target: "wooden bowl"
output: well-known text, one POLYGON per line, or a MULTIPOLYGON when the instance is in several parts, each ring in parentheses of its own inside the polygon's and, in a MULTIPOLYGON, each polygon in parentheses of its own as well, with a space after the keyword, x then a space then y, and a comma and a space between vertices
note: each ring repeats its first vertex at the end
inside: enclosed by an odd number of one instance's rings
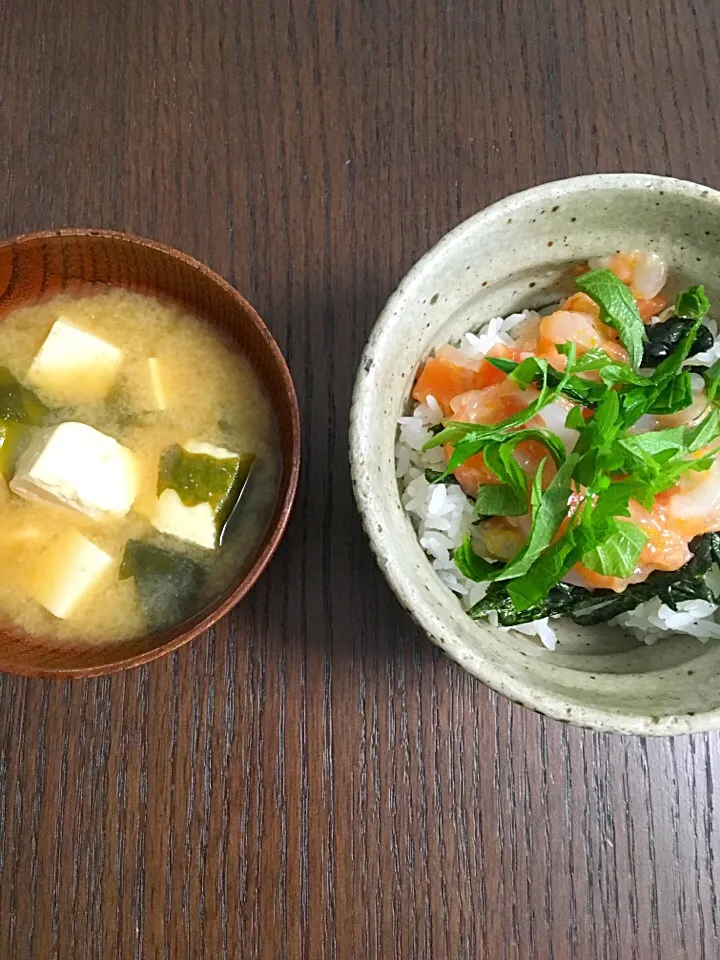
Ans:
POLYGON ((65 291, 114 286, 177 301, 236 344, 263 383, 275 415, 279 431, 282 460, 281 480, 276 507, 263 541, 222 594, 187 621, 171 629, 138 638, 101 643, 74 643, 30 636, 15 629, 0 629, 0 670, 21 675, 65 678, 94 676, 141 665, 180 647, 215 623, 247 594, 268 564, 286 528, 296 491, 300 461, 299 411, 293 382, 280 349, 257 313, 231 285, 200 262, 176 250, 150 240, 109 231, 74 229, 24 235, 0 244, 0 322, 12 310, 65 291))

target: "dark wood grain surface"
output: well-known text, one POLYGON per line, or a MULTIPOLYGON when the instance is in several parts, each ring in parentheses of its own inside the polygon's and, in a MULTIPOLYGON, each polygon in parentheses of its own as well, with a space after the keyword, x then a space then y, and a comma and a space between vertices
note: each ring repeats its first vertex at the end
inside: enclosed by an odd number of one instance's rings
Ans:
POLYGON ((583 4, 572 0, 156 0, 0 0, 0 234, 81 224, 139 232, 186 250, 228 277, 261 312, 290 360, 304 415, 304 471, 294 519, 275 559, 252 596, 208 635, 160 663, 112 678, 67 684, 0 677, 0 959, 169 958, 416 958, 709 960, 719 957, 720 737, 649 741, 586 733, 539 717, 496 697, 435 651, 396 603, 375 567, 355 514, 347 469, 346 428, 353 372, 376 314, 409 265, 450 227, 490 201, 539 181, 583 172, 644 169, 720 184, 720 9, 715 0, 632 0, 583 4))

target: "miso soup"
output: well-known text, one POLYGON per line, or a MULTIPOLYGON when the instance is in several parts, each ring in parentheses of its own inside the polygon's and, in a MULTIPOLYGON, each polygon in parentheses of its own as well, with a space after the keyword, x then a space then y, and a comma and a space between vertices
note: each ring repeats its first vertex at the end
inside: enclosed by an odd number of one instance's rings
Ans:
POLYGON ((180 623, 224 590, 260 544, 276 503, 280 471, 279 444, 271 406, 250 364, 206 325, 179 306, 118 288, 83 296, 64 295, 12 312, 0 326, 0 621, 13 624, 34 635, 89 641, 127 638, 180 623))

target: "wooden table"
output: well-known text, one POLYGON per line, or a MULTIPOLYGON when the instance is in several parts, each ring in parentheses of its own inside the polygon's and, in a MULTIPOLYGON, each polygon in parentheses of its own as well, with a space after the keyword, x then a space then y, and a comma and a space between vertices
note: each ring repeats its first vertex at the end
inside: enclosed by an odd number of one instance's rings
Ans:
POLYGON ((648 170, 720 184, 720 10, 715 0, 636 0, 582 4, 574 0, 225 0, 0 0, 0 234, 73 224, 118 228, 147 235, 186 250, 228 277, 258 307, 289 358, 304 417, 304 468, 294 518, 276 558, 252 596, 205 638, 149 668, 90 682, 54 683, 0 677, 0 960, 95 958, 415 958, 708 960, 720 956, 718 904, 720 737, 651 741, 600 735, 547 721, 494 695, 434 650, 395 601, 374 564, 356 516, 347 467, 346 427, 355 366, 380 307, 412 263, 448 229, 492 200, 540 181, 592 171, 648 170))

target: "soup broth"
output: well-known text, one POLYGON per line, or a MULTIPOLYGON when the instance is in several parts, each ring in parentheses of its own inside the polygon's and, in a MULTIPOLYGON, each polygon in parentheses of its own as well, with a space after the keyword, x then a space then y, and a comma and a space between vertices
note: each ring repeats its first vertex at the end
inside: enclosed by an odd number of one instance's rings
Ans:
MULTIPOLYGON (((276 502, 280 470, 279 444, 271 407, 249 363, 207 326, 178 305, 114 288, 86 296, 65 295, 12 312, 0 326, 0 364, 45 407, 38 425, 25 428, 14 462, 0 479, 0 618, 34 635, 85 641, 129 638, 183 620, 225 589, 256 549, 265 532, 276 502), (73 592, 91 569, 91 583, 72 604, 55 581, 76 574, 73 592), (78 330, 100 339, 87 341, 97 354, 91 370, 82 371, 83 340, 72 341, 78 330), (82 492, 97 465, 107 471, 91 494, 82 492), (121 474, 126 468, 133 479, 123 488, 121 474), (72 444, 87 444, 87 465, 79 447, 72 444), (100 464, 103 442, 109 457, 100 464)), ((0 381, 0 409, 6 388, 0 381)))

